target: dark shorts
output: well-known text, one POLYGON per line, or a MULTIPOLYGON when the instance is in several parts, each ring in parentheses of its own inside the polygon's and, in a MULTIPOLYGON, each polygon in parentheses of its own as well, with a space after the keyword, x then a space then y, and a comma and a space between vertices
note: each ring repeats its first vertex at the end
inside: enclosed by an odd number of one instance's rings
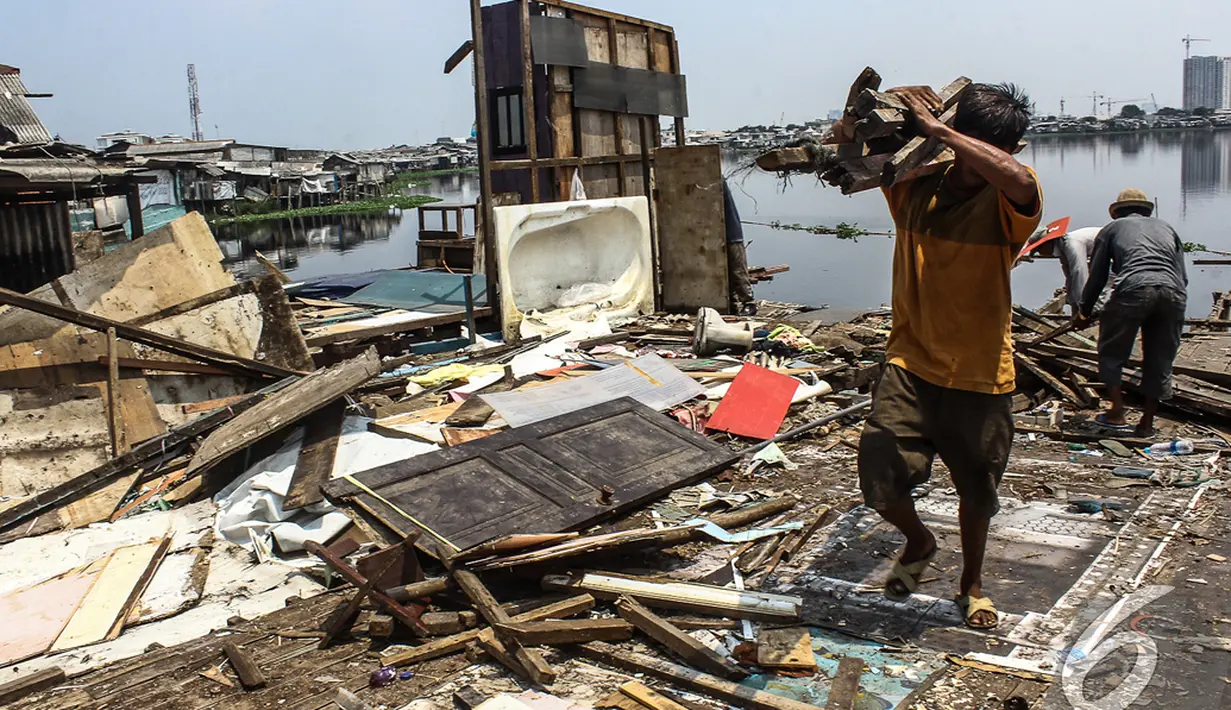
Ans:
POLYGON ((953 484, 963 505, 993 516, 999 509, 997 489, 1006 468, 1013 437, 1011 395, 986 394, 941 387, 927 382, 896 365, 887 365, 873 395, 873 410, 863 429, 858 454, 859 479, 866 505, 879 511, 910 499, 911 489, 930 479, 933 460, 938 454, 950 471, 953 484))
POLYGON ((1186 295, 1168 286, 1143 286, 1124 292, 1116 291, 1109 300, 1100 318, 1099 345, 1099 379, 1106 387, 1122 384, 1123 369, 1129 361, 1139 330, 1141 334, 1142 346, 1141 391, 1148 399, 1167 400, 1172 394, 1172 368, 1181 343, 1181 334, 1185 325, 1186 295))

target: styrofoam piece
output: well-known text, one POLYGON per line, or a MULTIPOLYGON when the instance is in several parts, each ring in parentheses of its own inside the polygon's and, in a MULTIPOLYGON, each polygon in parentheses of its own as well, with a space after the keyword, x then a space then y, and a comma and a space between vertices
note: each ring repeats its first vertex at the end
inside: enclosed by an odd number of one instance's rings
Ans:
POLYGON ((610 318, 628 317, 653 311, 653 270, 648 201, 644 196, 495 207, 494 228, 500 282, 502 321, 506 341, 516 338, 523 316, 533 311, 590 313, 603 310, 610 318), (586 303, 561 309, 557 306, 562 296, 586 290, 601 292, 606 296, 598 303, 586 303), (578 289, 585 284, 602 285, 602 289, 578 289))

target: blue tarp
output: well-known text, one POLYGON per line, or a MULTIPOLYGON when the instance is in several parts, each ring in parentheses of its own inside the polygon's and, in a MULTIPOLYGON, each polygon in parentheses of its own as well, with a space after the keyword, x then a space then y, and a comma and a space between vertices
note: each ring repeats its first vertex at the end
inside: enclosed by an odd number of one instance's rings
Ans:
POLYGON ((333 275, 311 279, 287 288, 288 295, 298 297, 328 299, 341 299, 350 296, 359 290, 373 283, 379 275, 392 272, 382 270, 378 270, 356 274, 333 275))
MULTIPOLYGON (((378 271, 370 284, 341 299, 349 304, 403 309, 413 311, 448 313, 464 310, 466 305, 464 286, 465 276, 433 271, 378 271)), ((486 306, 486 278, 476 275, 472 279, 473 299, 475 308, 486 306)))

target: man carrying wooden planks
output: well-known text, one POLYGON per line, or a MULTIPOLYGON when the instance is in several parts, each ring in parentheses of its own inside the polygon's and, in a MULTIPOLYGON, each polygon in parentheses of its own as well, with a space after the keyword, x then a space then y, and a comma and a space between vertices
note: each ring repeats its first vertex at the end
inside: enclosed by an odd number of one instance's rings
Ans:
POLYGON ((913 593, 937 550, 937 540, 917 515, 910 489, 927 481, 936 454, 948 465, 959 499, 963 569, 957 601, 968 626, 985 630, 999 624, 998 612, 983 590, 982 570, 990 520, 999 508, 997 489, 1005 469, 1012 441, 1011 395, 1015 382, 1011 335, 1010 274, 1014 259, 1041 219, 1042 197, 1036 174, 1013 158, 1029 122, 1029 99, 1015 86, 975 84, 960 99, 952 128, 935 117, 944 104, 928 86, 891 89, 909 107, 918 131, 951 147, 957 159, 942 171, 893 185, 884 190, 897 235, 893 265, 892 330, 887 346, 885 371, 874 393, 873 409, 861 437, 858 466, 865 502, 906 536, 906 544, 884 589, 890 599, 903 600, 913 593))

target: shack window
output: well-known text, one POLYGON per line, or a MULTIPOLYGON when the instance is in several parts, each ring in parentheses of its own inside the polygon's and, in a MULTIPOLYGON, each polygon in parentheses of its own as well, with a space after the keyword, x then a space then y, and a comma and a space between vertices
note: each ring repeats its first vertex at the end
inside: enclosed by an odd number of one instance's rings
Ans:
POLYGON ((493 92, 493 114, 492 121, 494 125, 493 150, 494 155, 525 153, 527 143, 523 123, 523 114, 522 91, 520 87, 515 88, 498 89, 493 92))

